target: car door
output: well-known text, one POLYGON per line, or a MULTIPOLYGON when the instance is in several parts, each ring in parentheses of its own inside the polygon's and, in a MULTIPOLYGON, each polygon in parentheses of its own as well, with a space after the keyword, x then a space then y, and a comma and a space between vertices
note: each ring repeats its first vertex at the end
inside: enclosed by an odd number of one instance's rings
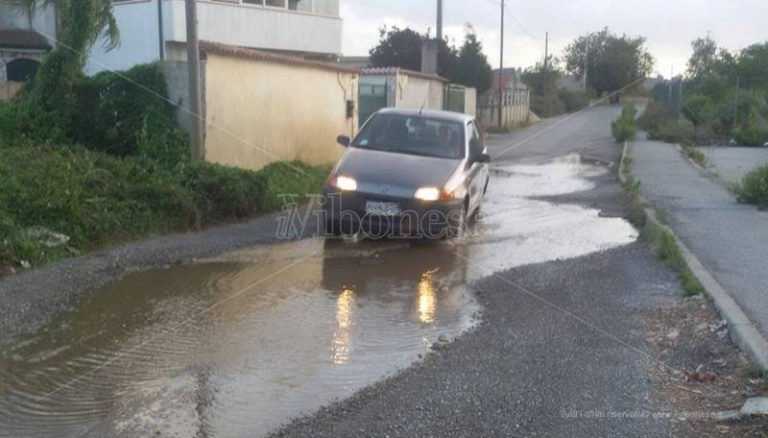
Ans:
POLYGON ((473 122, 469 121, 467 125, 467 133, 469 141, 469 155, 468 160, 470 167, 468 174, 469 202, 470 204, 469 208, 470 212, 474 211, 480 204, 485 186, 485 182, 487 178, 487 165, 481 162, 479 158, 483 155, 484 150, 480 136, 473 122))

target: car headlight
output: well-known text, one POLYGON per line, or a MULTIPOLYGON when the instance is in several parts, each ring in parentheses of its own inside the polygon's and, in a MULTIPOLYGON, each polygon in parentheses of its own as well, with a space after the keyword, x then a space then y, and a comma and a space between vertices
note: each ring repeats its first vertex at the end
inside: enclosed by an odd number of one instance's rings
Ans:
POLYGON ((357 191, 357 184, 356 180, 350 177, 344 176, 337 176, 334 181, 332 185, 333 186, 343 191, 357 191))
POLYGON ((425 201, 435 201, 440 199, 440 190, 434 187, 423 187, 418 189, 415 193, 414 198, 425 201))

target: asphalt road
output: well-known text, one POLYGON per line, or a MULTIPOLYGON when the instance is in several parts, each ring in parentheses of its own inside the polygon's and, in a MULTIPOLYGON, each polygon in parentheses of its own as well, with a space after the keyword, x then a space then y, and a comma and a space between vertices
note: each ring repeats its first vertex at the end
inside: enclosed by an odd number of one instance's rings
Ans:
POLYGON ((764 336, 768 336, 768 301, 764 298, 768 278, 765 256, 768 245, 768 213, 759 211, 756 207, 737 203, 733 196, 716 180, 699 171, 683 158, 673 144, 649 141, 641 141, 632 143, 631 152, 633 159, 632 172, 641 183, 641 191, 656 207, 664 211, 676 233, 737 302, 764 336))
POLYGON ((705 154, 714 171, 720 178, 729 183, 738 183, 751 170, 760 165, 768 164, 768 148, 764 147, 731 147, 718 146, 714 147, 697 147, 697 149, 705 154))
MULTIPOLYGON (((644 245, 637 243, 571 260, 550 262, 501 271, 475 284, 483 311, 482 323, 475 329, 432 354, 424 362, 326 408, 312 416, 296 420, 274 435, 282 437, 326 436, 341 437, 382 436, 457 437, 498 436, 669 436, 669 423, 632 413, 665 411, 665 407, 655 399, 645 371, 649 364, 640 323, 640 315, 680 295, 677 277, 659 263, 644 245)), ((565 154, 578 153, 616 164, 619 150, 609 137, 609 122, 619 112, 617 107, 600 107, 572 116, 561 117, 510 135, 495 137, 490 143, 491 154, 498 159, 540 163, 565 154)), ((610 215, 624 214, 624 197, 616 179, 614 170, 594 180, 598 184, 594 190, 546 198, 550 202, 595 207, 610 215)))

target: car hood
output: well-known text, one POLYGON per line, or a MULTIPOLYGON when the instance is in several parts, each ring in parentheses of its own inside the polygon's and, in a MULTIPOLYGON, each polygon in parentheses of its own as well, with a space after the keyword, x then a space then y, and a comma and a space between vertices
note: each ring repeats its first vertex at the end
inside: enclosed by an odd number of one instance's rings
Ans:
POLYGON ((350 176, 356 179, 358 183, 358 191, 366 193, 387 194, 385 195, 411 197, 417 188, 427 186, 442 187, 453 173, 461 161, 457 160, 428 157, 355 148, 350 148, 338 166, 337 174, 350 176))

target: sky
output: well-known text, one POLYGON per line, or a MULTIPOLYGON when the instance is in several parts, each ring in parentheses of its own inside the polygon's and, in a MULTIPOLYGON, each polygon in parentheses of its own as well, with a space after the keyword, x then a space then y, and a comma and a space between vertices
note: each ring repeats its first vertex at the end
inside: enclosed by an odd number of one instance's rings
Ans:
MULTIPOLYGON (((550 52, 561 57, 564 49, 574 38, 607 26, 613 33, 647 37, 647 47, 656 60, 654 73, 666 76, 683 72, 691 52, 690 43, 696 38, 710 34, 720 46, 732 50, 738 50, 754 43, 768 41, 768 0, 506 0, 505 29, 505 67, 528 67, 544 59, 545 31, 550 33, 550 52)), ((344 21, 343 51, 346 56, 365 55, 379 41, 379 29, 383 26, 409 27, 423 33, 431 28, 431 35, 435 34, 436 0, 341 0, 341 15, 344 21)), ((467 23, 472 25, 484 46, 485 52, 494 68, 498 67, 500 34, 500 0, 444 0, 444 34, 460 46, 463 40, 467 23)))

